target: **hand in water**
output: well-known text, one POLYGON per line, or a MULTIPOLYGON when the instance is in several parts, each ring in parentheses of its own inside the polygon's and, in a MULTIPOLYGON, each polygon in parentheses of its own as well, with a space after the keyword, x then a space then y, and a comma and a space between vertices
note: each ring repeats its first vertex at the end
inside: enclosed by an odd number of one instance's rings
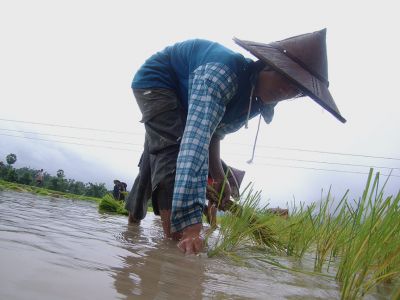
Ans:
POLYGON ((178 243, 178 247, 183 253, 188 254, 196 254, 203 250, 204 246, 204 241, 202 237, 200 236, 200 232, 202 228, 202 224, 198 223, 200 224, 196 224, 186 227, 183 231, 183 235, 181 241, 178 243))

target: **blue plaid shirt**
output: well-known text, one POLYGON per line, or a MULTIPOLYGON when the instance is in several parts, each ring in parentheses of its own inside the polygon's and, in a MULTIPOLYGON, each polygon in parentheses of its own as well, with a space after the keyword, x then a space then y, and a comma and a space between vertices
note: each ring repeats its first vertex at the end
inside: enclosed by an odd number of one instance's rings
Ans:
POLYGON ((225 112, 226 104, 230 101, 237 91, 238 87, 238 80, 236 75, 226 65, 219 63, 208 63, 198 67, 190 76, 189 80, 188 101, 188 111, 186 125, 182 139, 177 161, 171 220, 171 228, 172 232, 180 231, 191 225, 202 223, 202 214, 205 201, 207 180, 208 175, 209 145, 212 137, 225 112))

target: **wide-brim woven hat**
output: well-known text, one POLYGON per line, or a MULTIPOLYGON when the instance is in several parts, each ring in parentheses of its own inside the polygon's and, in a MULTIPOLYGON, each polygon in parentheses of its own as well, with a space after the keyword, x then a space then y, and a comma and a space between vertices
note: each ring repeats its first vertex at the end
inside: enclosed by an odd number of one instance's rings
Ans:
POLYGON ((234 37, 235 42, 291 81, 306 95, 312 99, 342 122, 345 123, 346 119, 341 115, 335 102, 328 89, 329 84, 328 77, 328 67, 326 45, 326 29, 314 32, 300 35, 267 44, 243 40, 234 37))

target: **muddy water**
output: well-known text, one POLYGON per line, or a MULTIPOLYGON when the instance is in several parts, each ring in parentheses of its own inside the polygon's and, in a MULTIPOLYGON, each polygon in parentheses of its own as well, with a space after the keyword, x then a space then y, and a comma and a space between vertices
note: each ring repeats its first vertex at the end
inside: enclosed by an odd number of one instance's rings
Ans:
POLYGON ((190 299, 336 299, 340 297, 337 284, 334 280, 278 270, 268 265, 260 267, 243 267, 221 258, 207 258, 206 253, 199 256, 184 256, 178 250, 175 243, 163 239, 159 218, 150 214, 140 226, 128 226, 126 217, 98 214, 96 203, 43 197, 27 194, 2 191, 0 195, 0 299, 190 299))

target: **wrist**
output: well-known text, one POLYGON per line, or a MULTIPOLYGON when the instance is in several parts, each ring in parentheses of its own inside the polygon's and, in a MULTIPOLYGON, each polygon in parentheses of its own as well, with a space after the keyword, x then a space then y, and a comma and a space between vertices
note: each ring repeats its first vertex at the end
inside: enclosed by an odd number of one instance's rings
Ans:
POLYGON ((189 237, 194 237, 199 236, 202 228, 202 224, 201 223, 195 224, 185 227, 182 232, 183 238, 183 239, 189 237))

